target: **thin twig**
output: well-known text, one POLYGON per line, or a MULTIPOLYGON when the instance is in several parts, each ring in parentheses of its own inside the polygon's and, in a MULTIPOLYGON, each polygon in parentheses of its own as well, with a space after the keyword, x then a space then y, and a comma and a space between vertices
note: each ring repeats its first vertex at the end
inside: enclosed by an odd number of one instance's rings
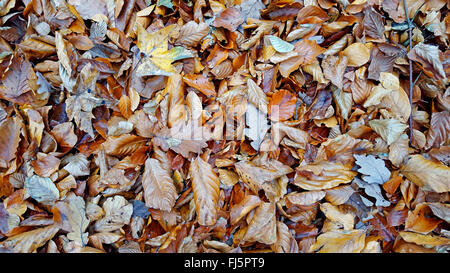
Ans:
MULTIPOLYGON (((412 110, 412 106, 413 86, 413 75, 412 62, 410 58, 408 58, 409 62, 409 101, 411 109, 411 113, 409 119, 409 143, 411 144, 413 136, 413 129, 412 110)), ((411 39, 412 35, 411 22, 408 11, 406 0, 403 0, 404 7, 408 25, 408 29, 409 49, 410 51, 412 48, 412 43, 411 39)))

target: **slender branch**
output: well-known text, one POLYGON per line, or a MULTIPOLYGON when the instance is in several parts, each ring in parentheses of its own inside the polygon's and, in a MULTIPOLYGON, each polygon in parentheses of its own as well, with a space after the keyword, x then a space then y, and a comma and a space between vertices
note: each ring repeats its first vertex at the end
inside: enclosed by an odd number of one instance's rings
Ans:
MULTIPOLYGON (((412 62, 410 58, 408 58, 409 62, 409 101, 411 109, 411 113, 409 119, 409 143, 411 144, 413 136, 413 129, 412 110, 412 106, 413 86, 413 75, 412 62)), ((405 13, 407 19, 408 27, 409 50, 413 49, 412 48, 412 43, 411 39, 412 35, 411 22, 408 11, 406 0, 403 0, 404 7, 405 13)))

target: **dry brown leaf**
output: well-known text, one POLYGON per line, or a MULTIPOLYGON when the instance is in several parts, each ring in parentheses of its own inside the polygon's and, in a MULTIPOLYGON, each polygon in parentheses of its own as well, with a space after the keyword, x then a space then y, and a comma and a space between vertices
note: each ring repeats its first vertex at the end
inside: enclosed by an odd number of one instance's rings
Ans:
POLYGON ((296 168, 296 175, 293 183, 298 186, 304 189, 309 190, 320 190, 329 189, 337 186, 343 184, 351 182, 356 174, 357 172, 351 171, 352 165, 348 164, 344 165, 340 163, 335 163, 324 161, 321 162, 300 166, 296 168))
POLYGON ((295 205, 304 205, 304 206, 313 204, 321 200, 325 197, 326 193, 325 191, 316 190, 311 190, 313 191, 299 192, 293 192, 286 195, 285 198, 291 203, 295 205))
POLYGON ((151 208, 159 209, 163 210, 170 211, 175 204, 177 197, 177 193, 169 171, 168 169, 163 168, 158 160, 153 158, 148 158, 145 163, 145 168, 142 180, 143 190, 144 188, 144 197, 146 205, 151 208))
POLYGON ((123 156, 131 154, 145 144, 146 141, 145 138, 139 136, 128 134, 124 134, 119 136, 109 136, 103 144, 106 153, 111 155, 118 156, 123 156))
POLYGON ((263 202, 256 210, 251 219, 243 240, 247 242, 255 242, 255 241, 266 244, 272 244, 276 243, 277 239, 277 222, 275 216, 275 204, 263 202))
POLYGON ((409 242, 424 246, 428 248, 429 248, 442 245, 446 245, 450 244, 450 239, 443 237, 436 236, 432 235, 425 235, 417 233, 411 232, 402 231, 398 234, 407 242, 409 242))
POLYGON ((432 212, 430 207, 426 203, 421 203, 416 206, 413 211, 409 211, 405 223, 405 230, 419 233, 423 234, 427 234, 436 228, 443 220, 437 219, 432 217, 432 212))
POLYGON ((371 150, 373 146, 369 141, 356 139, 346 134, 339 136, 335 138, 330 139, 325 142, 323 142, 317 152, 315 160, 316 162, 325 161, 337 162, 343 164, 354 161, 353 155, 367 152, 371 150))
POLYGON ((187 74, 183 76, 183 81, 190 86, 195 88, 201 92, 206 96, 214 96, 216 95, 216 91, 213 83, 208 80, 208 78, 200 74, 187 74))
POLYGON ((197 220, 200 225, 210 226, 215 224, 217 220, 217 208, 216 208, 219 196, 219 192, 220 180, 213 170, 211 165, 199 156, 192 160, 189 171, 192 180, 192 184, 194 195, 195 206, 197 214, 197 220))
POLYGON ((368 47, 365 44, 357 42, 350 45, 343 51, 343 55, 347 57, 348 61, 347 65, 350 66, 355 67, 359 67, 365 64, 369 61, 370 55, 370 51, 368 47))
POLYGON ((259 190, 263 189, 264 185, 265 184, 292 172, 292 169, 289 167, 276 160, 272 160, 268 159, 270 160, 259 162, 255 161, 251 161, 247 162, 243 161, 237 162, 235 165, 236 170, 243 182, 247 184, 252 191, 257 194, 259 190))
POLYGON ((233 206, 230 211, 230 222, 233 226, 234 225, 251 211, 255 208, 259 206, 262 202, 258 196, 254 195, 247 195, 241 202, 233 206))
POLYGON ((450 182, 447 177, 450 177, 450 169, 449 167, 439 163, 425 159, 422 155, 412 155, 407 162, 401 169, 401 173, 415 184, 420 187, 424 190, 429 190, 434 191, 439 193, 446 192, 450 191, 450 182))
POLYGON ((177 43, 187 46, 194 47, 209 33, 209 27, 206 23, 200 22, 201 23, 197 23, 194 21, 189 21, 189 22, 182 26, 180 30, 178 40, 177 38, 177 43))
POLYGON ((21 127, 21 121, 17 118, 7 118, 0 124, 0 128, 1 132, 3 132, 0 136, 0 167, 6 168, 10 165, 10 161, 16 157, 17 148, 19 144, 20 139, 21 127))
POLYGON ((322 234, 318 236, 316 243, 311 246, 310 251, 314 252, 323 253, 360 253, 364 249, 365 243, 365 232, 362 230, 354 230, 350 231, 330 231, 322 234))
POLYGON ((38 248, 42 246, 56 234, 60 229, 55 225, 51 225, 46 227, 40 228, 25 232, 19 234, 8 238, 4 241, 0 243, 2 247, 10 250, 16 253, 30 253, 35 252, 38 248))
POLYGON ((352 185, 342 185, 344 186, 340 186, 326 190, 326 194, 325 199, 329 202, 334 205, 340 205, 345 203, 351 196, 355 191, 351 186, 352 185))

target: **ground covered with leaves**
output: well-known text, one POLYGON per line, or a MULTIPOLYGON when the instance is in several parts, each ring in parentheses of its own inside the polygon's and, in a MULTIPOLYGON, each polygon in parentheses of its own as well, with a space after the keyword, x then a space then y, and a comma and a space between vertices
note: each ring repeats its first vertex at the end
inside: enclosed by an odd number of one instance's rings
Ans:
POLYGON ((450 28, 449 2, 444 0, 156 0, 0 0, 0 252, 233 252, 279 252, 300 253, 325 252, 448 252, 450 244, 450 146, 450 57, 448 47, 450 28))

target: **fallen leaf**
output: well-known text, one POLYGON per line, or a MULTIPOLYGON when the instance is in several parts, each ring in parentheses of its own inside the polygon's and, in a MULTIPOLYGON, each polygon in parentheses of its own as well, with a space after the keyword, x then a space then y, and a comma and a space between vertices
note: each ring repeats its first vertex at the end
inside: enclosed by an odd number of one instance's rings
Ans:
POLYGON ((175 204, 177 197, 177 193, 173 182, 170 174, 168 170, 161 167, 161 163, 156 159, 152 158, 148 158, 145 163, 145 168, 142 180, 142 184, 144 189, 144 197, 146 205, 151 208, 159 209, 163 210, 170 211, 175 204))
POLYGON ((343 51, 343 55, 347 57, 348 61, 347 65, 350 66, 355 67, 359 67, 363 65, 369 61, 370 56, 370 52, 369 48, 367 48, 365 44, 357 42, 350 45, 343 51))
POLYGON ((200 225, 208 226, 216 224, 217 219, 217 213, 216 206, 218 201, 220 181, 219 179, 213 170, 211 165, 200 157, 195 158, 197 159, 192 160, 189 172, 192 179, 194 198, 197 215, 197 220, 200 225))
POLYGON ((342 211, 337 207, 336 207, 329 203, 324 203, 320 205, 320 210, 324 213, 327 218, 328 219, 334 222, 336 222, 342 225, 344 229, 345 230, 350 231, 348 230, 353 230, 354 224, 354 216, 350 213, 346 213, 342 211))
POLYGON ((50 225, 50 226, 39 228, 12 236, 8 238, 4 241, 0 243, 1 246, 12 251, 16 253, 30 253, 34 252, 38 248, 42 246, 54 236, 60 229, 55 225, 50 225))
POLYGON ((41 203, 50 204, 59 199, 59 192, 55 185, 50 178, 41 177, 37 175, 29 176, 25 181, 24 188, 31 197, 37 201, 41 203))
POLYGON ((290 119, 294 114, 296 106, 297 99, 292 93, 284 89, 282 89, 274 93, 269 102, 268 106, 270 119, 276 121, 284 121, 290 119))
POLYGON ((379 184, 381 185, 388 181, 391 175, 389 169, 387 169, 383 160, 376 158, 372 155, 365 156, 363 155, 354 155, 356 161, 355 163, 360 166, 357 172, 364 174, 363 180, 370 184, 379 184))
POLYGON ((436 163, 436 162, 425 159, 422 155, 412 155, 406 163, 401 169, 401 173, 415 184, 423 189, 437 192, 441 193, 450 191, 450 183, 446 177, 449 177, 450 173, 450 168, 440 163, 436 163))
POLYGON ((369 126, 386 141, 388 145, 389 145, 396 141, 408 126, 395 119, 391 118, 392 119, 381 119, 373 120, 369 121, 369 126))
POLYGON ((311 246, 310 251, 314 252, 323 253, 360 253, 364 249, 365 243, 365 231, 356 229, 358 230, 346 231, 330 231, 322 234, 318 236, 316 243, 311 246))
POLYGON ((340 163, 334 163, 326 161, 300 166, 296 168, 296 175, 293 183, 298 186, 304 189, 309 190, 323 190, 332 188, 337 186, 343 184, 351 182, 356 174, 356 172, 351 171, 352 165, 344 165, 340 163))
POLYGON ((266 244, 274 244, 277 240, 277 224, 275 216, 275 206, 273 203, 269 203, 263 202, 255 211, 254 215, 252 217, 244 237, 243 240, 247 242, 253 242, 255 241, 266 244))

